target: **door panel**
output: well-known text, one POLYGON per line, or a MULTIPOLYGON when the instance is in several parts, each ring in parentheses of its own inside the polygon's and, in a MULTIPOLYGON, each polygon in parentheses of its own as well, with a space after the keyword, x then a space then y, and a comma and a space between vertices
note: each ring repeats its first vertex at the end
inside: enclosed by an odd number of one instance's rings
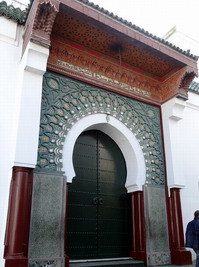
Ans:
POLYGON ((99 144, 98 171, 99 195, 103 200, 103 205, 100 205, 99 208, 99 253, 103 258, 110 257, 117 257, 128 256, 128 249, 130 245, 129 238, 129 214, 128 205, 122 205, 124 204, 128 204, 128 197, 125 186, 126 176, 126 167, 124 159, 122 154, 117 145, 107 136, 99 132, 99 144))
POLYGON ((74 152, 74 156, 73 160, 76 176, 68 187, 69 192, 68 207, 68 222, 67 245, 67 253, 71 259, 103 258, 128 256, 130 249, 130 245, 131 233, 130 235, 129 200, 125 187, 126 175, 126 168, 124 159, 122 154, 118 147, 112 139, 100 131, 88 131, 80 135, 75 145, 74 152))
POLYGON ((75 144, 73 160, 76 176, 73 181, 68 187, 68 222, 67 245, 67 252, 71 259, 91 258, 95 258, 97 254, 97 216, 97 206, 93 204, 93 200, 96 196, 97 184, 97 144, 96 135, 93 131, 89 136, 82 134, 75 144))

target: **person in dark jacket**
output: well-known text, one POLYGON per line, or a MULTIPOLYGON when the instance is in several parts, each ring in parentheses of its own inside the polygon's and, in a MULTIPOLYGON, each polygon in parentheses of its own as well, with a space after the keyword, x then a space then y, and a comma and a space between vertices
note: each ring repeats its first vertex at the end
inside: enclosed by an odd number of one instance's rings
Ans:
POLYGON ((194 212, 194 220, 190 221, 187 226, 186 233, 186 244, 185 246, 193 249, 196 253, 196 267, 199 267, 199 210, 198 210, 194 212))

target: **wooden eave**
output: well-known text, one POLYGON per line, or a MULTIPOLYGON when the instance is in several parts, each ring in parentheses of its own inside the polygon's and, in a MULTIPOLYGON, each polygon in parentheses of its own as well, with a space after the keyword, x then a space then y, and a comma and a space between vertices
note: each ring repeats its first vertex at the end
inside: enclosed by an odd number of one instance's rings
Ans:
MULTIPOLYGON (((64 6, 74 10, 88 17, 101 24, 101 28, 106 27, 111 29, 113 33, 116 32, 121 33, 122 36, 130 37, 134 43, 136 39, 136 41, 144 47, 145 45, 149 49, 150 46, 151 51, 160 57, 166 56, 171 59, 175 59, 182 64, 189 67, 194 73, 198 74, 197 65, 197 60, 189 57, 175 50, 169 46, 159 42, 154 39, 147 36, 137 31, 132 28, 125 25, 117 20, 114 19, 109 16, 102 13, 92 8, 81 2, 74 0, 61 0, 60 3, 62 3, 64 6)), ((63 10, 62 4, 59 10, 63 10)))
MULTIPOLYGON (((197 64, 197 57, 186 52, 177 47, 146 32, 138 27, 119 18, 115 18, 111 13, 103 12, 99 9, 94 7, 84 0, 61 0, 60 2, 56 0, 35 0, 32 6, 25 26, 24 43, 24 51, 29 40, 44 46, 53 48, 54 43, 59 39, 63 43, 72 43, 77 46, 81 47, 84 52, 92 51, 101 55, 105 60, 116 64, 118 68, 123 68, 122 71, 127 67, 127 73, 130 69, 143 76, 138 78, 138 83, 141 90, 150 90, 151 101, 160 104, 175 96, 180 97, 186 100, 188 88, 194 77, 198 75, 197 64), (116 62, 119 56, 112 51, 110 47, 116 44, 122 47, 122 52, 120 64, 116 62), (97 40, 98 33, 101 42, 97 40), (86 36, 89 35, 89 43, 86 36)), ((50 53, 48 67, 53 70, 68 74, 57 67, 55 61, 52 60, 52 53, 50 53)), ((98 85, 112 90, 112 87, 96 83, 98 85)), ((88 79, 88 77, 84 80, 95 84, 95 82, 88 79)), ((72 71, 70 75, 78 78, 72 71)), ((117 87, 115 91, 121 93, 117 87)), ((85 78, 81 75, 80 80, 85 78)))

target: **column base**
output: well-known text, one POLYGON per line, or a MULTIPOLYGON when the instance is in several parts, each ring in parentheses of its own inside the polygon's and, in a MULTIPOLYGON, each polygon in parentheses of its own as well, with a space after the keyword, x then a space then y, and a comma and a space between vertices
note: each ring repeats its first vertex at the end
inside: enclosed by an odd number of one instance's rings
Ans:
POLYGON ((65 267, 69 267, 69 257, 65 255, 65 267))
POLYGON ((171 256, 172 264, 181 265, 191 265, 192 263, 192 257, 191 252, 184 249, 180 249, 182 250, 177 250, 171 251, 171 256))
POLYGON ((147 264, 146 261, 146 255, 145 251, 134 251, 130 252, 130 255, 133 259, 143 261, 145 265, 147 264))
POLYGON ((26 258, 24 259, 6 259, 5 262, 5 267, 28 267, 28 259, 26 258))

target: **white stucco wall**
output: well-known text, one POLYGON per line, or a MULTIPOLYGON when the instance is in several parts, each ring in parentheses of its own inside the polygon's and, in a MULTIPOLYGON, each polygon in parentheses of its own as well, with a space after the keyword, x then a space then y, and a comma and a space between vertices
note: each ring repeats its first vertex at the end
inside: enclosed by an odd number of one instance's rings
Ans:
POLYGON ((33 168, 35 167, 37 161, 38 145, 38 141, 40 121, 41 101, 42 93, 42 89, 43 75, 46 70, 47 61, 49 53, 49 49, 41 46, 34 43, 30 42, 27 47, 25 52, 21 63, 24 71, 22 75, 21 94, 20 110, 18 126, 15 157, 14 166, 21 166, 33 168))
POLYGON ((0 88, 0 123, 1 127, 0 136, 0 147, 1 151, 0 156, 0 217, 0 266, 4 266, 3 260, 4 240, 7 212, 9 189, 15 152, 15 147, 17 132, 18 117, 19 111, 20 99, 22 72, 20 65, 20 61, 22 40, 22 27, 17 27, 17 23, 14 22, 3 17, 0 17, 0 88))
POLYGON ((175 187, 181 188, 181 199, 184 231, 186 230, 186 226, 189 221, 193 219, 193 214, 195 210, 199 209, 199 95, 191 92, 189 94, 189 100, 185 102, 185 101, 174 98, 162 105, 163 121, 163 125, 165 145, 168 184, 170 188, 175 187))
POLYGON ((189 99, 186 103, 186 107, 184 111, 184 114, 182 122, 182 126, 183 144, 182 142, 183 150, 183 169, 185 181, 185 188, 181 192, 182 204, 183 220, 185 228, 187 224, 192 218, 193 220, 193 215, 194 211, 199 209, 199 95, 189 92, 189 99))
MULTIPOLYGON (((175 169, 181 168, 183 182, 184 184, 184 189, 181 190, 181 197, 184 231, 186 230, 186 226, 189 221, 193 218, 194 211, 199 209, 199 162, 198 158, 199 146, 199 95, 191 92, 189 94, 189 99, 186 103, 186 107, 182 116, 182 120, 177 123, 177 127, 173 131, 171 125, 170 131, 174 132, 175 135, 177 131, 179 138, 178 142, 182 145, 175 143, 174 138, 172 138, 172 148, 178 150, 178 157, 174 157, 174 162, 175 169), (180 164, 178 167, 178 162, 180 164)), ((174 27, 165 36, 168 41, 180 47, 185 50, 190 50, 190 53, 197 55, 199 55, 199 35, 197 31, 194 32, 194 35, 190 36, 190 31, 186 31, 184 28, 174 27)), ((164 132, 168 139, 168 124, 165 116, 164 124, 165 128, 164 132)), ((168 103, 163 106, 163 110, 167 109, 168 103)), ((195 82, 199 82, 199 78, 195 78, 195 82)), ((170 146, 166 146, 167 152, 170 146)), ((193 253, 193 258, 195 258, 195 253, 193 253)), ((167 166, 168 171, 172 172, 167 166)), ((198 62, 198 69, 199 67, 199 60, 198 62)))
POLYGON ((1 151, 0 156, 0 229, 0 266, 4 266, 3 254, 4 248, 4 240, 6 223, 10 183, 13 166, 35 167, 37 156, 39 129, 42 85, 43 75, 46 70, 47 59, 49 54, 49 49, 33 43, 30 41, 22 58, 22 52, 23 34, 24 28, 11 20, 4 17, 0 16, 0 101, 0 123, 1 127, 0 136, 0 147, 1 151))

